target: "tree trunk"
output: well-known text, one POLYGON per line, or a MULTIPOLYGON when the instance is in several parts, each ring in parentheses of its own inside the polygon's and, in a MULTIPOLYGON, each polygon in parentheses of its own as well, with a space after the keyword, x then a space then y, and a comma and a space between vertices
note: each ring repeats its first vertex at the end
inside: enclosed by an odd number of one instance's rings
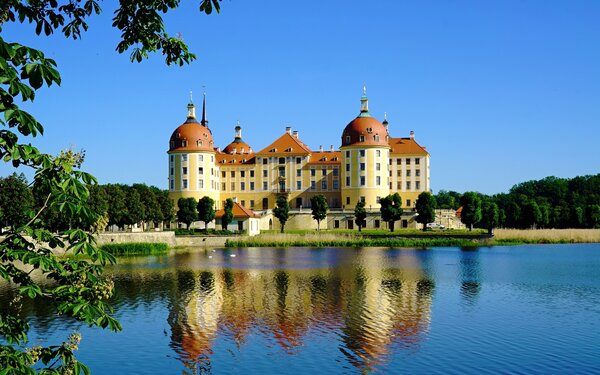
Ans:
POLYGON ((488 234, 490 237, 493 236, 493 228, 491 225, 488 229, 488 234))
POLYGON ((423 231, 426 231, 426 223, 423 223, 423 231))
POLYGON ((358 227, 359 232, 361 232, 362 228, 362 225, 359 224, 358 227))
POLYGON ((473 226, 472 222, 470 225, 469 223, 469 231, 472 231, 473 227, 473 226))
POLYGON ((394 221, 390 221, 389 223, 390 231, 393 232, 394 232, 394 221))
POLYGON ((280 233, 284 233, 284 224, 282 224, 281 227, 280 233))
POLYGON ((317 220, 317 226, 318 228, 317 229, 319 233, 320 231, 320 220, 317 220))

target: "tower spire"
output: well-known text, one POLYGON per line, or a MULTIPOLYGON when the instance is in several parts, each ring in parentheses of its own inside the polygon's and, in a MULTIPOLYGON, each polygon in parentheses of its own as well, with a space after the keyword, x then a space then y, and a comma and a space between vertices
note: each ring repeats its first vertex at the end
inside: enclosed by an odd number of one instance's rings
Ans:
POLYGON ((203 105, 202 112, 201 125, 208 127, 208 122, 206 114, 206 92, 204 92, 203 95, 203 105))
POLYGON ((369 115, 368 104, 368 99, 366 93, 366 84, 363 84, 363 94, 361 98, 361 108, 360 113, 361 111, 361 116, 367 116, 369 115))
POLYGON ((195 119, 195 105, 193 104, 192 97, 192 91, 190 91, 190 100, 187 106, 187 118, 190 119, 195 119))

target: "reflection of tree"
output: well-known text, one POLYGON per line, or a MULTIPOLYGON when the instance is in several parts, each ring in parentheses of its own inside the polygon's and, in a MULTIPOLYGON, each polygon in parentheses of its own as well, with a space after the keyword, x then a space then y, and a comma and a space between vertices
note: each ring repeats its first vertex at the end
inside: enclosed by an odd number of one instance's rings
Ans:
POLYGON ((461 288, 461 295, 467 304, 472 305, 476 303, 476 300, 481 290, 480 279, 481 272, 480 267, 479 254, 477 250, 469 249, 463 249, 461 252, 460 266, 461 288))

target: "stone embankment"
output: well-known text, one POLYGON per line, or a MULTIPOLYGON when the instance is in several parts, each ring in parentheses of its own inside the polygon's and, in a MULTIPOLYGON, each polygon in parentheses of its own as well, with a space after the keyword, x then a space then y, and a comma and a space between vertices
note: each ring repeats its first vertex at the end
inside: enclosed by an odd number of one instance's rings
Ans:
POLYGON ((174 232, 169 231, 163 232, 149 232, 127 233, 103 233, 98 235, 97 240, 99 245, 114 243, 165 243, 172 247, 224 247, 225 243, 227 239, 238 238, 230 236, 175 236, 174 232))

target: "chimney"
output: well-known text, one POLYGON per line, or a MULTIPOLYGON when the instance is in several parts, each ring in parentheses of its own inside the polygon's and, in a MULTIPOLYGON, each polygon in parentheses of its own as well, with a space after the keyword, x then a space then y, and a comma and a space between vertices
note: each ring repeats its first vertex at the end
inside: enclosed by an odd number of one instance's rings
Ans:
POLYGON ((334 146, 332 145, 330 145, 330 152, 334 152, 334 146))
POLYGON ((299 138, 299 132, 297 131, 293 131, 293 135, 295 138, 299 138))
POLYGON ((220 147, 217 147, 216 150, 217 152, 221 152, 221 151, 220 147))
POLYGON ((292 134, 292 128, 288 126, 288 127, 285 128, 285 132, 289 134, 292 134))
POLYGON ((323 147, 321 144, 319 147, 319 152, 323 152, 323 147))
POLYGON ((414 140, 415 133, 413 133, 415 132, 411 130, 410 133, 410 139, 413 140, 414 140))
POLYGON ((253 153, 253 151, 251 147, 250 147, 248 151, 249 154, 253 153))

